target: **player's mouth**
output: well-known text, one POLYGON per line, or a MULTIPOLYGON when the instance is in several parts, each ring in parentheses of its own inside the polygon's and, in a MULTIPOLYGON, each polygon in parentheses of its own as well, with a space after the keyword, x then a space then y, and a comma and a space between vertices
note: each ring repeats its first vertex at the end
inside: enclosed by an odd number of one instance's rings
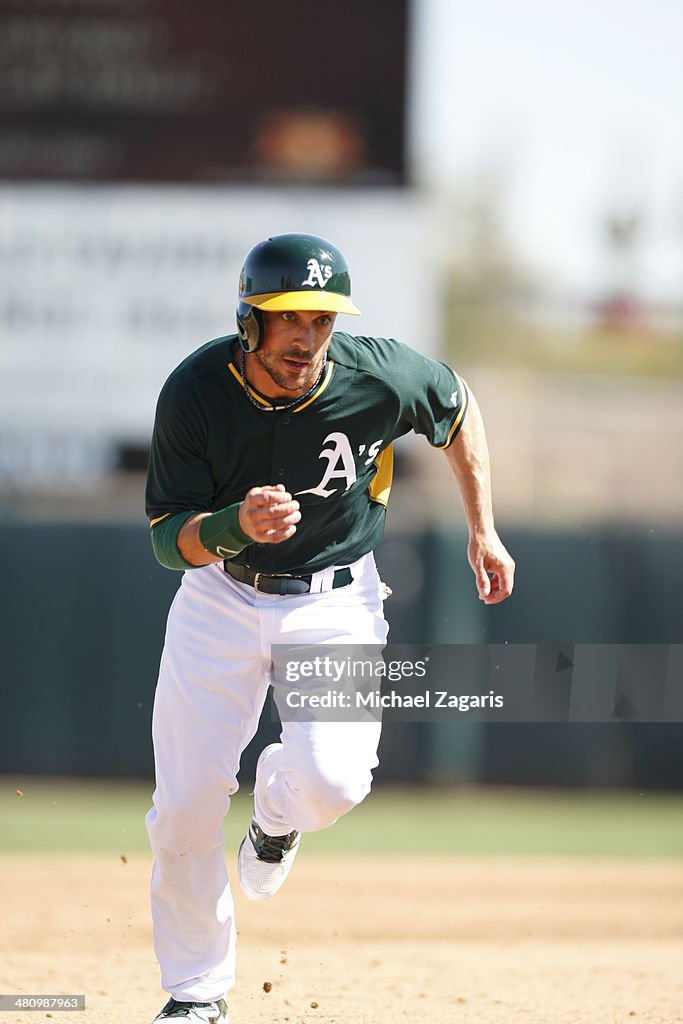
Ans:
POLYGON ((311 364, 310 360, 293 359, 287 357, 283 357, 283 361, 289 369, 295 372, 301 372, 306 370, 311 364))

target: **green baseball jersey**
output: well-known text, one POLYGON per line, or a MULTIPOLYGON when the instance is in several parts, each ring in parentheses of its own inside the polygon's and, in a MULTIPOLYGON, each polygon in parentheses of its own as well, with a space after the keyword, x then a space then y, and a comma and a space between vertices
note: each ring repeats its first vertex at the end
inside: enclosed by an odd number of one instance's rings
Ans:
POLYGON ((235 335, 214 339, 189 356, 171 374, 160 393, 152 441, 146 503, 152 527, 170 513, 214 511, 242 500, 250 487, 281 483, 300 503, 301 519, 293 536, 279 544, 250 544, 231 560, 263 572, 311 573, 332 565, 348 565, 375 547, 383 532, 393 468, 392 442, 412 430, 425 436, 434 447, 448 448, 459 429, 467 409, 467 387, 452 369, 392 339, 358 337, 334 331, 322 377, 314 393, 284 411, 270 411, 270 401, 251 388, 248 396, 237 364, 238 343, 235 335))

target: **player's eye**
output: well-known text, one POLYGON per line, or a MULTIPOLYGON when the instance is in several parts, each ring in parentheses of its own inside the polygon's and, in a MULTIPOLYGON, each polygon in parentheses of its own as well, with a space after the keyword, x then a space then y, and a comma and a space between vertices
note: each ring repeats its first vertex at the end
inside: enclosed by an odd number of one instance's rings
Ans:
POLYGON ((286 311, 281 314, 282 319, 289 322, 296 319, 296 314, 291 311, 286 311))
POLYGON ((318 316, 317 321, 319 325, 324 327, 329 325, 332 321, 331 316, 327 315, 323 315, 319 317, 318 316))

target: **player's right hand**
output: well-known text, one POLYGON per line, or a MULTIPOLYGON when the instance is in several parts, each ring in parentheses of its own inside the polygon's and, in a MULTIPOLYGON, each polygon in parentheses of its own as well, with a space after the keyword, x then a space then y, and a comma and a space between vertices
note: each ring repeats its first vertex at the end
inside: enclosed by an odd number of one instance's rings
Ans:
POLYGON ((293 499, 291 494, 287 492, 282 484, 250 488, 239 510, 239 523, 245 533, 259 543, 278 543, 291 537, 295 532, 301 517, 299 502, 293 499))

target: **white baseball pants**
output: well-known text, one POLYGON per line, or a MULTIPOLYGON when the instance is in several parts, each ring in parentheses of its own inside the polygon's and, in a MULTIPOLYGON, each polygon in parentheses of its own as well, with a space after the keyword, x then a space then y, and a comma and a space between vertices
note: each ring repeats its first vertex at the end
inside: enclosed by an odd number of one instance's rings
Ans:
MULTIPOLYGON (((170 610, 153 714, 156 787, 146 824, 154 858, 151 893, 155 953, 161 968, 161 987, 179 1001, 210 1001, 223 995, 234 984, 236 932, 224 851, 223 821, 238 785, 236 778, 241 754, 256 730, 271 678, 270 644, 356 643, 384 645, 387 637, 379 579, 371 553, 350 567, 355 581, 344 589, 290 596, 264 595, 226 575, 220 563, 186 572, 170 610)), ((282 835, 294 829, 304 832, 327 828, 369 793, 380 733, 379 722, 285 722, 282 727, 282 751, 268 760, 268 788, 257 777, 255 795, 257 821, 267 834, 282 835)), ((315 575, 315 583, 331 579, 331 569, 315 575)))

